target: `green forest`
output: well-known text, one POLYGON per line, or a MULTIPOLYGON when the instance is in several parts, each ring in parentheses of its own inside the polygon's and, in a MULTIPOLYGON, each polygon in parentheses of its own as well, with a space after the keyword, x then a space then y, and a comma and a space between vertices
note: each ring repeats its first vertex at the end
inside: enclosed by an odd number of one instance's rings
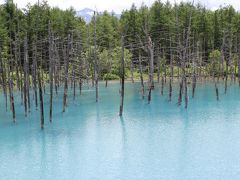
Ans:
MULTIPOLYGON (((79 85, 80 91, 84 84, 90 84, 96 88, 96 101, 98 101, 98 81, 104 80, 108 86, 108 80, 116 80, 121 79, 121 100, 120 115, 122 110, 124 91, 124 79, 141 81, 143 98, 147 90, 148 101, 151 102, 151 90, 154 90, 154 83, 159 83, 169 89, 169 101, 172 97, 172 84, 175 79, 179 79, 179 95, 178 102, 180 106, 183 98, 187 109, 188 103, 188 87, 192 90, 191 96, 194 97, 197 81, 202 78, 209 78, 213 80, 216 90, 216 96, 218 100, 218 83, 221 81, 225 82, 225 94, 227 91, 228 79, 235 82, 236 80, 240 83, 240 35, 240 13, 231 6, 220 7, 214 11, 208 9, 200 4, 182 2, 178 4, 164 3, 158 0, 149 7, 143 4, 139 9, 133 4, 129 10, 124 10, 119 18, 112 12, 95 12, 91 22, 87 23, 81 18, 76 16, 76 10, 72 8, 65 10, 49 6, 46 0, 32 5, 28 5, 23 9, 19 9, 13 0, 6 0, 4 4, 0 5, 0 82, 2 90, 6 98, 6 109, 9 100, 11 111, 15 122, 14 107, 14 92, 17 88, 21 94, 26 116, 30 110, 30 100, 29 89, 35 90, 35 105, 43 110, 42 95, 49 84, 51 97, 50 105, 52 105, 53 92, 57 94, 60 86, 64 87, 63 113, 67 104, 68 86, 75 87, 79 85), (143 81, 148 81, 147 88, 143 81)), ((50 122, 52 117, 52 107, 50 107, 50 122)))

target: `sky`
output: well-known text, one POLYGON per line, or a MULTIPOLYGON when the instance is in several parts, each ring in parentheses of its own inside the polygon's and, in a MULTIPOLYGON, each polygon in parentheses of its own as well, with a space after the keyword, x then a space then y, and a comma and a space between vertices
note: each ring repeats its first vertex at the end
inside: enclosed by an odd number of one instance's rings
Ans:
MULTIPOLYGON (((149 6, 156 0, 47 0, 51 7, 52 6, 57 6, 62 9, 64 9, 68 8, 72 6, 76 10, 80 10, 86 8, 90 8, 98 11, 109 10, 107 11, 112 11, 112 10, 117 13, 121 13, 123 9, 129 9, 134 2, 138 7, 141 6, 142 2, 147 5, 149 6)), ((240 10, 240 5, 239 0, 195 0, 195 3, 199 2, 209 8, 213 10, 217 9, 220 5, 229 5, 229 4, 233 5, 235 9, 240 10)), ((33 4, 37 2, 37 0, 14 0, 15 3, 17 3, 18 7, 22 8, 25 7, 28 2, 32 4, 33 4)), ((4 0, 0 0, 0 4, 1 4, 5 1, 4 0)), ((174 3, 174 0, 168 0, 173 3, 174 3)), ((176 2, 180 2, 182 0, 176 0, 176 2)), ((166 1, 167 0, 162 0, 162 2, 166 1)), ((188 0, 184 0, 182 1, 186 1, 188 0)))

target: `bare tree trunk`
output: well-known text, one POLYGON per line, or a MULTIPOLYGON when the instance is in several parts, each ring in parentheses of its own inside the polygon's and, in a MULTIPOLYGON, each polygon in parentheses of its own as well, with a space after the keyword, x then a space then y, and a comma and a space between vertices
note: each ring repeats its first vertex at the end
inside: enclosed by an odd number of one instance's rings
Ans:
POLYGON ((132 66, 134 66, 132 60, 130 65, 131 77, 131 82, 134 83, 134 76, 133 71, 134 67, 132 66))
POLYGON ((65 47, 63 51, 65 51, 62 53, 64 53, 65 69, 65 76, 64 91, 63 106, 63 112, 65 112, 65 109, 67 105, 67 101, 68 87, 68 75, 69 63, 69 59, 70 43, 70 34, 68 37, 68 42, 67 49, 65 47))
POLYGON ((110 47, 110 56, 109 54, 110 57, 107 64, 109 65, 109 66, 105 79, 105 86, 107 89, 108 85, 109 76, 112 72, 112 57, 113 59, 112 55, 113 51, 112 53, 112 47, 110 47))
POLYGON ((225 42, 225 32, 223 33, 224 35, 223 36, 223 40, 221 48, 221 57, 222 71, 222 80, 224 80, 226 75, 225 74, 224 60, 225 60, 224 50, 225 42))
POLYGON ((161 80, 161 96, 165 95, 164 94, 164 75, 162 73, 161 80))
POLYGON ((19 46, 18 42, 16 40, 15 42, 15 49, 14 50, 15 58, 16 68, 15 66, 16 70, 16 78, 17 88, 20 92, 21 88, 20 90, 20 81, 19 70, 20 66, 19 68, 19 63, 20 59, 17 58, 19 57, 18 54, 17 48, 18 50, 17 46, 19 46))
MULTIPOLYGON (((83 75, 82 77, 83 71, 83 64, 82 59, 80 59, 79 66, 80 73, 79 78, 79 86, 80 96, 82 93, 82 79, 83 75)), ((81 53, 80 52, 80 54, 81 54, 81 53)))
POLYGON ((150 57, 149 68, 150 66, 149 81, 149 88, 148 99, 148 103, 150 103, 151 99, 151 92, 154 88, 154 76, 153 78, 154 72, 154 51, 153 53, 154 49, 153 44, 150 36, 148 36, 148 49, 150 57))
POLYGON ((4 62, 3 64, 2 55, 2 50, 0 45, 0 62, 2 73, 1 71, 2 77, 2 82, 3 90, 5 98, 5 100, 6 112, 8 109, 8 102, 7 91, 7 87, 5 86, 7 86, 6 82, 7 84, 6 79, 6 68, 4 62))
MULTIPOLYGON (((186 55, 189 53, 188 50, 190 43, 191 27, 192 14, 192 10, 191 8, 189 20, 189 24, 188 26, 186 39, 185 46, 183 50, 183 62, 182 66, 183 65, 182 69, 183 75, 184 88, 185 104, 185 109, 187 109, 188 105, 188 89, 187 85, 188 81, 187 83, 186 68, 186 62, 187 58, 188 58, 190 57, 186 55)), ((193 0, 192 4, 192 6, 194 2, 193 0)))
POLYGON ((229 66, 227 60, 226 63, 226 69, 225 82, 225 89, 224 93, 226 94, 227 93, 228 83, 228 68, 229 66))
POLYGON ((54 64, 53 59, 53 51, 54 51, 53 47, 54 47, 52 34, 51 29, 51 25, 49 21, 48 33, 49 47, 48 51, 49 49, 49 73, 50 89, 50 102, 49 117, 49 121, 52 122, 52 116, 53 100, 53 62, 54 64))
POLYGON ((169 88, 169 101, 173 100, 172 99, 172 89, 173 75, 174 71, 173 73, 173 61, 172 46, 172 42, 170 37, 170 73, 169 88))
POLYGON ((158 50, 157 55, 157 75, 158 83, 160 83, 160 59, 159 55, 160 51, 159 53, 160 49, 159 47, 158 49, 157 52, 158 50))
POLYGON ((143 79, 142 66, 142 58, 140 52, 139 53, 139 69, 140 75, 141 85, 141 89, 142 99, 144 99, 144 83, 143 79))
POLYGON ((183 84, 183 79, 181 78, 179 91, 178 102, 178 106, 181 106, 182 100, 183 84))
POLYGON ((96 45, 97 47, 96 40, 96 12, 94 12, 94 76, 95 80, 96 96, 96 102, 98 102, 98 64, 97 55, 97 51, 96 47, 97 49, 96 45))
MULTIPOLYGON (((13 119, 14 124, 16 121, 15 107, 14 102, 13 90, 13 86, 11 77, 10 72, 10 63, 8 63, 8 78, 9 94, 10 103, 13 119)), ((11 61, 13 61, 12 56, 11 54, 11 61)))
POLYGON ((76 74, 75 76, 75 69, 73 72, 73 98, 75 101, 76 95, 76 76, 75 78, 76 74))
MULTIPOLYGON (((230 40, 229 45, 229 60, 230 70, 231 84, 233 81, 233 77, 234 79, 233 75, 234 77, 233 72, 233 62, 232 47, 232 34, 230 34, 229 40, 230 38, 229 42, 230 40)), ((233 33, 231 31, 231 27, 230 29, 230 33, 233 33)))
POLYGON ((28 95, 27 91, 28 85, 27 87, 28 82, 27 82, 28 80, 27 75, 28 77, 27 71, 28 55, 27 39, 27 37, 25 37, 24 42, 24 101, 25 115, 26 118, 28 111, 27 100, 28 98, 27 93, 28 95))
POLYGON ((54 68, 54 77, 55 91, 56 95, 58 95, 58 90, 60 78, 59 77, 59 72, 58 72, 60 68, 60 59, 57 47, 58 46, 54 45, 54 50, 56 58, 55 56, 55 63, 56 61, 54 68))
POLYGON ((13 123, 17 122, 16 121, 15 108, 14 102, 13 89, 13 84, 11 74, 11 67, 13 70, 13 54, 12 43, 12 39, 10 39, 10 59, 8 59, 8 63, 7 67, 8 73, 8 82, 9 92, 10 108, 12 112, 13 119, 13 123))
POLYGON ((27 92, 26 90, 27 95, 27 99, 28 113, 32 112, 31 111, 30 92, 31 82, 29 68, 30 70, 29 65, 29 58, 28 51, 29 53, 28 40, 26 36, 26 75, 27 73, 26 80, 26 88, 27 92))
POLYGON ((41 79, 40 72, 41 71, 39 67, 38 74, 38 80, 39 94, 40 108, 41 122, 41 129, 44 129, 44 109, 43 100, 42 85, 41 79))
POLYGON ((240 85, 240 53, 238 53, 238 77, 239 87, 240 85))
POLYGON ((184 88, 185 102, 185 106, 186 110, 188 106, 188 94, 187 83, 187 79, 185 75, 184 77, 184 88))
POLYGON ((240 42, 240 37, 238 37, 237 44, 238 44, 237 47, 237 51, 238 65, 238 81, 240 87, 240 44, 239 40, 240 42))
MULTIPOLYGON (((40 60, 40 64, 41 70, 40 68, 41 71, 40 72, 41 78, 44 79, 44 71, 43 56, 43 48, 42 44, 44 43, 40 42, 40 58, 39 56, 40 60)), ((42 84, 43 90, 43 91, 45 95, 45 85, 44 81, 43 79, 42 84)))
POLYGON ((214 66, 216 65, 213 66, 213 71, 212 75, 214 83, 215 88, 216 96, 217 101, 219 101, 219 92, 217 84, 215 77, 215 70, 214 72, 215 68, 214 66))
POLYGON ((192 98, 196 97, 195 96, 196 88, 196 82, 197 80, 195 72, 194 73, 192 79, 192 98))
POLYGON ((38 102, 37 87, 37 58, 36 56, 37 52, 37 48, 35 42, 34 44, 34 48, 33 63, 33 84, 35 96, 35 105, 37 111, 38 108, 38 102))
POLYGON ((125 71, 124 56, 124 38, 122 35, 121 40, 122 49, 121 52, 121 64, 120 73, 121 85, 121 89, 120 94, 121 92, 120 108, 119 114, 121 117, 123 113, 124 97, 124 85, 125 75, 125 71))
MULTIPOLYGON (((192 61, 193 66, 193 70, 192 81, 192 98, 196 97, 195 96, 196 86, 197 81, 196 68, 197 64, 196 66, 195 58, 193 58, 193 63, 192 61)), ((196 55, 197 57, 196 58, 198 61, 199 57, 199 43, 197 43, 197 47, 196 51, 197 51, 196 55)))

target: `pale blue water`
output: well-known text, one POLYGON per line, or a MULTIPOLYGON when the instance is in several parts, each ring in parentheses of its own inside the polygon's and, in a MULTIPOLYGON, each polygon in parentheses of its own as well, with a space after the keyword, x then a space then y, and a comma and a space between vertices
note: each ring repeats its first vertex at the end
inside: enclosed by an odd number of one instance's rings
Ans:
POLYGON ((148 105, 146 100, 142 100, 138 92, 140 85, 127 84, 123 119, 118 117, 119 103, 119 83, 114 83, 106 89, 101 84, 100 93, 100 101, 96 105, 93 89, 85 90, 82 96, 78 96, 75 102, 69 100, 69 107, 66 113, 62 114, 62 97, 54 99, 53 124, 48 123, 48 95, 45 96, 46 122, 44 131, 40 130, 39 112, 33 111, 28 118, 24 118, 24 112, 18 97, 17 108, 17 124, 13 126, 10 113, 5 113, 4 101, 1 95, 0 104, 0 180, 12 180, 17 179, 24 180, 51 179, 110 180, 143 180, 178 179, 182 180, 195 179, 203 180, 208 179, 240 179, 240 88, 234 85, 229 90, 228 94, 224 96, 222 88, 220 92, 220 102, 215 101, 214 86, 210 84, 198 87, 195 100, 190 99, 189 109, 180 108, 176 106, 177 96, 176 91, 172 102, 168 102, 167 96, 161 97, 158 89, 154 90, 152 103, 148 105))

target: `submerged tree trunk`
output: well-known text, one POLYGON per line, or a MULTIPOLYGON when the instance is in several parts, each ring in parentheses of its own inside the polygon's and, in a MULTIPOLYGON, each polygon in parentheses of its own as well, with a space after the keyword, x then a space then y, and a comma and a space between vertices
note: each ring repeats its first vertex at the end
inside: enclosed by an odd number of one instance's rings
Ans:
POLYGON ((40 111, 41 121, 40 120, 41 124, 41 129, 44 129, 44 110, 43 99, 42 84, 40 73, 40 68, 38 71, 38 80, 39 94, 40 107, 40 111))
POLYGON ((240 51, 238 54, 238 81, 240 87, 240 51))
POLYGON ((124 86, 125 74, 125 70, 124 55, 124 38, 122 35, 121 40, 122 49, 121 52, 121 65, 120 72, 121 86, 120 95, 121 93, 120 108, 119 114, 121 117, 123 113, 124 97, 124 86))
POLYGON ((96 47, 97 49, 96 38, 96 12, 94 12, 94 76, 95 80, 96 96, 96 102, 98 102, 98 64, 97 55, 97 51, 96 47))
POLYGON ((28 77, 27 71, 28 73, 27 69, 28 59, 28 50, 27 41, 27 37, 25 37, 24 42, 24 101, 25 117, 26 117, 28 112, 28 108, 27 103, 28 95, 27 91, 29 90, 27 90, 28 86, 27 83, 28 85, 28 79, 27 75, 28 77))
POLYGON ((196 86, 196 82, 197 80, 195 72, 194 73, 194 74, 192 78, 192 98, 196 97, 195 96, 196 86))
POLYGON ((53 55, 54 47, 52 34, 51 29, 51 24, 49 23, 48 31, 49 45, 49 50, 48 48, 49 52, 49 74, 50 90, 50 102, 49 117, 49 121, 52 122, 52 113, 53 109, 52 111, 53 105, 53 62, 54 64, 53 59, 53 55))
POLYGON ((173 72, 174 74, 173 69, 174 71, 173 67, 174 69, 173 64, 173 59, 172 46, 172 42, 170 37, 170 73, 169 88, 169 101, 173 100, 172 99, 172 89, 173 77, 173 72))
MULTIPOLYGON (((8 79, 9 93, 10 104, 12 113, 13 120, 14 124, 16 121, 15 106, 14 102, 13 89, 13 83, 11 78, 10 69, 10 63, 8 63, 8 79)), ((12 59, 11 60, 12 62, 12 59)))
POLYGON ((156 50, 158 51, 157 54, 157 78, 159 84, 160 82, 160 60, 159 53, 160 49, 156 50))
POLYGON ((151 92, 154 88, 154 76, 153 78, 154 74, 154 49, 152 41, 150 36, 148 36, 148 49, 150 57, 149 62, 150 71, 149 74, 149 88, 148 99, 148 103, 150 103, 151 99, 151 92))
POLYGON ((185 103, 185 107, 187 110, 188 106, 188 93, 187 80, 186 76, 184 76, 184 89, 185 103))
POLYGON ((36 57, 37 49, 36 44, 34 44, 33 51, 34 49, 33 62, 33 78, 32 76, 33 80, 33 87, 34 91, 35 103, 36 110, 38 110, 38 102, 37 87, 37 71, 36 73, 37 67, 37 55, 36 57))
POLYGON ((83 62, 81 56, 81 52, 82 52, 80 49, 80 53, 79 66, 79 72, 80 70, 79 75, 79 82, 78 80, 79 86, 79 92, 81 96, 82 93, 82 84, 83 70, 83 62))
POLYGON ((131 77, 131 82, 134 83, 134 75, 133 71, 134 67, 132 66, 134 66, 132 60, 130 65, 131 77))
POLYGON ((14 69, 13 58, 13 52, 12 43, 12 39, 10 39, 9 45, 9 49, 10 55, 8 59, 7 68, 6 66, 7 70, 7 76, 9 77, 6 77, 8 82, 9 96, 10 105, 10 109, 12 112, 13 123, 17 122, 16 121, 15 106, 14 102, 13 89, 13 73, 11 76, 11 68, 12 70, 14 69))
POLYGON ((164 77, 162 73, 161 80, 161 96, 165 95, 164 94, 164 77))
POLYGON ((6 68, 2 58, 2 50, 0 45, 0 62, 1 72, 2 84, 3 92, 5 97, 5 101, 6 111, 8 110, 8 102, 7 91, 6 72, 6 68))
POLYGON ((75 76, 75 70, 73 70, 73 100, 75 100, 76 96, 76 76, 75 78, 76 74, 75 76))
POLYGON ((196 75, 197 71, 197 64, 200 58, 200 54, 199 51, 200 53, 199 43, 197 43, 196 55, 197 63, 195 59, 193 59, 193 68, 192 83, 192 98, 196 97, 195 96, 195 94, 197 83, 197 73, 196 75))
POLYGON ((106 73, 105 86, 107 89, 108 85, 109 76, 112 72, 112 65, 113 57, 111 56, 113 56, 112 52, 113 54, 112 49, 111 47, 110 50, 110 58, 108 64, 109 64, 109 68, 107 74, 106 73))
POLYGON ((141 87, 141 91, 142 99, 144 99, 144 82, 143 78, 142 65, 142 58, 140 54, 140 51, 139 53, 139 62, 138 60, 139 64, 139 69, 140 75, 141 87))
POLYGON ((63 112, 65 112, 65 109, 67 105, 67 101, 68 89, 68 75, 69 65, 70 45, 70 34, 68 37, 68 44, 66 49, 66 46, 63 50, 64 57, 65 71, 64 90, 63 105, 63 112))
POLYGON ((226 69, 225 82, 225 89, 224 93, 226 94, 227 93, 228 83, 228 68, 229 66, 227 60, 226 63, 226 69))
POLYGON ((182 100, 183 84, 183 79, 181 78, 179 86, 180 87, 179 90, 178 102, 178 106, 181 106, 182 100))

